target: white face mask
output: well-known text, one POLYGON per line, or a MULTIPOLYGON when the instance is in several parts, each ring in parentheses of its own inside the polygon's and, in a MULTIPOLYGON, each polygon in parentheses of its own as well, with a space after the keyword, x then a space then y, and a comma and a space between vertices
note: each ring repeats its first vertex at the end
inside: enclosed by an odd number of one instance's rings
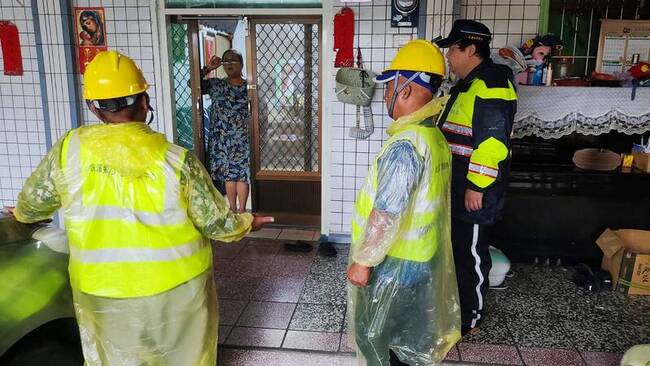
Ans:
POLYGON ((402 86, 398 85, 399 81, 400 73, 398 70, 394 77, 393 88, 393 93, 391 97, 391 100, 388 106, 388 113, 389 117, 394 119, 393 115, 395 104, 397 99, 397 95, 416 78, 421 74, 418 72, 414 74, 401 85, 402 86))
MULTIPOLYGON (((145 93, 145 99, 146 97, 149 119, 146 125, 150 125, 153 121, 155 116, 155 112, 154 108, 150 105, 150 99, 149 95, 145 93)), ((120 109, 134 104, 137 100, 137 96, 130 96, 124 98, 125 103, 119 105, 120 108, 113 110, 108 109, 109 111, 114 112, 120 109)), ((105 108, 102 108, 100 102, 97 100, 93 100, 91 101, 87 101, 89 108, 91 104, 94 107, 99 111, 106 110, 105 108)), ((103 120, 102 118, 102 122, 106 122, 103 120)))
POLYGON ((149 125, 153 122, 155 114, 154 112, 154 108, 151 106, 149 102, 148 103, 148 109, 151 114, 150 113, 149 122, 148 120, 147 125, 149 125))

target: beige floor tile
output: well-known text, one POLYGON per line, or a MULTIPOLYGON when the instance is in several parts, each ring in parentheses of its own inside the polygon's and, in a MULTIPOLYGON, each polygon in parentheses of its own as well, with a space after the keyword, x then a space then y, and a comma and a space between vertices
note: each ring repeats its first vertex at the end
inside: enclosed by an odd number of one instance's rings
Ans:
POLYGON ((258 231, 249 233, 247 236, 249 238, 254 238, 273 239, 273 240, 277 239, 280 234, 282 230, 280 229, 268 228, 264 228, 258 231))
POLYGON ((309 230, 285 229, 279 234, 278 240, 295 240, 312 241, 314 236, 315 231, 309 230))

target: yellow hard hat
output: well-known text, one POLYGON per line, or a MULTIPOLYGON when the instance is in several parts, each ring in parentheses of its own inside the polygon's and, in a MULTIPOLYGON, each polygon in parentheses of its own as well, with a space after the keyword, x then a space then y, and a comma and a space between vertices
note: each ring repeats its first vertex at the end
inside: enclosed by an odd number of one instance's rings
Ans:
POLYGON ((384 71, 407 71, 422 72, 444 76, 446 73, 446 63, 443 54, 437 46, 426 40, 419 39, 410 41, 400 49, 392 61, 389 67, 384 71))
POLYGON ((84 75, 84 98, 90 100, 95 100, 112 99, 129 96, 141 93, 147 90, 149 86, 146 81, 141 71, 132 59, 115 51, 104 51, 97 54, 94 58, 87 66, 84 75))

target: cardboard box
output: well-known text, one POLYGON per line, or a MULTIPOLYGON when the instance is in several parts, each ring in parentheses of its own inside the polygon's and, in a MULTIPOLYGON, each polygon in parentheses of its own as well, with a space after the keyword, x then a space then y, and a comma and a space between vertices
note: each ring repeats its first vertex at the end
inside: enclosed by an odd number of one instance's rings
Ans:
POLYGON ((602 264, 602 268, 609 271, 612 277, 613 285, 614 290, 627 295, 650 295, 650 231, 625 229, 616 231, 608 229, 595 241, 604 253, 602 264))
POLYGON ((638 152, 633 152, 632 154, 634 157, 634 163, 635 167, 643 171, 648 172, 650 173, 650 153, 638 152))

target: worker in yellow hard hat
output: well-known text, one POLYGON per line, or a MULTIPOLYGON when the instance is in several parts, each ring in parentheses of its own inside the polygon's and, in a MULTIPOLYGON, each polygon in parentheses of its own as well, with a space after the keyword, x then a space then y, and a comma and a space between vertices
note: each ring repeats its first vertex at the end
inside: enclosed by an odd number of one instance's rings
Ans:
POLYGON ((185 149, 166 141, 164 135, 153 131, 144 123, 150 110, 147 84, 141 72, 131 59, 114 51, 98 53, 84 73, 84 95, 90 109, 104 124, 88 125, 69 131, 54 146, 27 181, 19 197, 14 214, 19 221, 30 223, 51 217, 61 207, 70 247, 69 270, 77 321, 80 329, 84 356, 87 365, 197 365, 214 366, 216 361, 218 315, 212 269, 211 239, 227 242, 238 241, 250 231, 258 229, 273 218, 232 213, 225 200, 212 185, 210 177, 196 157, 185 149))
POLYGON ((361 360, 370 366, 401 365, 432 365, 442 360, 460 337, 460 316, 450 234, 450 205, 449 192, 451 173, 451 155, 443 135, 436 125, 438 115, 442 112, 447 98, 438 96, 438 89, 445 74, 445 60, 438 47, 425 40, 413 40, 400 49, 388 69, 374 79, 378 83, 386 83, 385 100, 390 116, 395 120, 387 129, 389 137, 379 153, 356 200, 352 225, 352 239, 348 272, 349 287, 348 312, 355 343, 361 360))

